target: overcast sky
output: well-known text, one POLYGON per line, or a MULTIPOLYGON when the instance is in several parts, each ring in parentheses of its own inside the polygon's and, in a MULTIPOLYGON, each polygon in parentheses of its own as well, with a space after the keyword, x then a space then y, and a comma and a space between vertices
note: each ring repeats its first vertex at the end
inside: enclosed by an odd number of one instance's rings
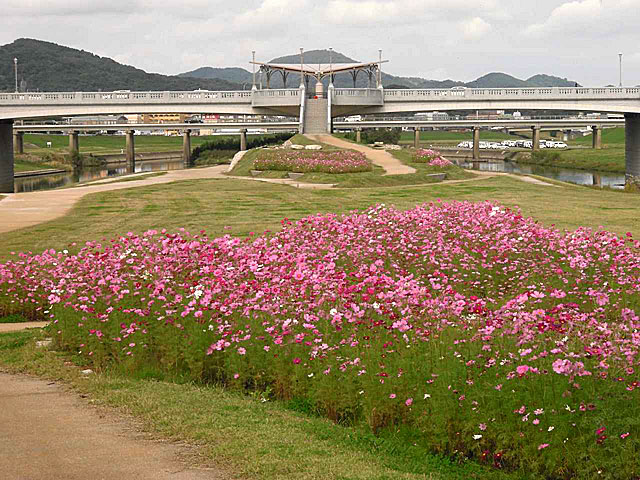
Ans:
POLYGON ((252 49, 260 61, 297 52, 300 46, 306 50, 331 47, 347 56, 363 61, 377 60, 379 47, 389 62, 383 69, 397 75, 469 81, 489 72, 502 71, 523 79, 540 72, 569 78, 588 86, 618 84, 619 69, 618 53, 623 52, 623 80, 626 85, 640 85, 640 0, 325 0, 178 0, 0 0, 1 21, 0 44, 10 43, 18 38, 26 37, 49 41, 89 51, 152 72, 176 74, 203 66, 240 66, 248 69, 252 49))

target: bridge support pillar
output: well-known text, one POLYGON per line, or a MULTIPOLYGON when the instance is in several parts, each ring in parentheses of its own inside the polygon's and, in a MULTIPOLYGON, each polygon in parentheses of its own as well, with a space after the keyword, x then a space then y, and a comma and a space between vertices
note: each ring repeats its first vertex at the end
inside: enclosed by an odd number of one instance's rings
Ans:
POLYGON ((626 165, 625 174, 625 182, 628 187, 632 187, 636 189, 640 189, 640 114, 636 113, 625 113, 625 160, 626 165))
POLYGON ((240 150, 242 151, 246 151, 247 149, 247 129, 240 129, 240 150))
POLYGON ((13 140, 12 131, 13 133, 13 120, 0 120, 0 193, 14 193, 14 163, 13 140))
POLYGON ((191 157, 191 129, 187 129, 183 131, 183 160, 185 166, 192 166, 191 157))
POLYGON ((480 157, 480 151, 479 147, 480 139, 480 127, 474 125, 473 130, 473 160, 478 160, 480 157))
POLYGON ((418 127, 417 127, 415 128, 414 129, 414 148, 419 149, 420 147, 420 131, 418 127))
POLYGON ((600 174, 594 174, 596 173, 592 174, 592 184, 595 186, 602 187, 602 178, 600 174))
POLYGON ((23 154, 24 152, 24 133, 22 132, 14 132, 13 135, 13 141, 14 153, 17 154, 23 154))
POLYGON ((126 159, 128 166, 132 173, 136 172, 135 171, 135 143, 134 139, 135 131, 133 130, 126 130, 126 159))
POLYGON ((538 126, 532 126, 532 151, 538 151, 540 148, 540 127, 538 126))
POLYGON ((360 128, 356 128, 356 142, 359 143, 361 142, 361 135, 362 129, 360 128))
POLYGON ((79 132, 77 131, 70 131, 69 134, 69 152, 71 155, 78 154, 79 152, 79 132))
POLYGON ((593 126, 592 127, 592 143, 593 149, 602 149, 602 127, 600 126, 595 125, 593 126))

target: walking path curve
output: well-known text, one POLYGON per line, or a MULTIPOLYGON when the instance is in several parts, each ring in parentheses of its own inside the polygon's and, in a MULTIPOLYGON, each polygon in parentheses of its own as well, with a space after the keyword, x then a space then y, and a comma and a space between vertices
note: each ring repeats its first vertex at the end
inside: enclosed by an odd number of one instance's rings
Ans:
POLYGON ((25 193, 9 194, 0 201, 0 233, 7 232, 49 221, 65 215, 84 196, 92 193, 124 189, 135 187, 169 183, 175 181, 199 179, 227 179, 232 178, 288 185, 300 188, 316 188, 321 189, 332 188, 332 184, 310 184, 288 179, 261 179, 245 177, 239 177, 224 175, 229 165, 170 171, 165 175, 124 182, 98 183, 63 189, 38 191, 25 193))
POLYGON ((317 142, 323 143, 341 148, 355 150, 364 153, 369 160, 375 165, 382 167, 385 171, 385 175, 396 175, 417 173, 415 169, 404 164, 384 150, 378 150, 362 145, 346 141, 331 135, 304 135, 317 142))
POLYGON ((0 468, 3 480, 118 480, 125 479, 148 480, 211 480, 229 478, 223 472, 212 469, 188 467, 180 458, 185 457, 186 449, 175 444, 142 439, 128 423, 112 415, 105 416, 82 402, 79 397, 66 391, 58 384, 20 375, 0 373, 0 468))

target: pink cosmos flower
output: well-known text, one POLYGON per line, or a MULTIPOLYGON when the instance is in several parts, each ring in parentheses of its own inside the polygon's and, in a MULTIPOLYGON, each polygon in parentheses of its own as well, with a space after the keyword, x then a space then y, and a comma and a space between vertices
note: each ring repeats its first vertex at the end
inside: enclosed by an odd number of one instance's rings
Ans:
POLYGON ((411 406, 413 402, 413 398, 409 398, 405 401, 405 405, 408 407, 410 407, 411 406))
POLYGON ((538 446, 538 450, 541 450, 546 448, 549 447, 550 444, 546 443, 543 443, 538 446))
POLYGON ((390 399, 394 399, 396 398, 396 394, 395 393, 391 393, 389 396, 390 399))

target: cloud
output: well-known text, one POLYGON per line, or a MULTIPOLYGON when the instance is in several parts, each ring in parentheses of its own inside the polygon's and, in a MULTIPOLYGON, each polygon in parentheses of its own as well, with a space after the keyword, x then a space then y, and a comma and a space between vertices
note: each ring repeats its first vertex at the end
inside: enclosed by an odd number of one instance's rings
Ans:
POLYGON ((464 15, 470 10, 491 15, 501 16, 496 0, 448 0, 445 4, 440 0, 330 0, 322 10, 324 16, 327 22, 337 25, 360 26, 370 26, 379 25, 387 27, 393 25, 412 25, 423 23, 427 26, 427 21, 442 20, 455 20, 464 15))
POLYGON ((474 18, 470 19, 460 22, 460 28, 464 37, 467 39, 476 39, 484 36, 492 30, 492 26, 486 21, 479 17, 474 18))
POLYGON ((53 16, 86 15, 110 14, 133 13, 138 11, 143 8, 141 0, 112 0, 108 2, 96 2, 85 0, 3 0, 2 7, 3 15, 10 16, 16 16, 27 15, 32 17, 53 16))
POLYGON ((555 35, 571 35, 579 37, 588 37, 623 34, 637 32, 637 25, 640 20, 640 0, 577 0, 566 2, 553 10, 545 22, 530 25, 525 31, 528 36, 538 38, 547 37, 555 35))

